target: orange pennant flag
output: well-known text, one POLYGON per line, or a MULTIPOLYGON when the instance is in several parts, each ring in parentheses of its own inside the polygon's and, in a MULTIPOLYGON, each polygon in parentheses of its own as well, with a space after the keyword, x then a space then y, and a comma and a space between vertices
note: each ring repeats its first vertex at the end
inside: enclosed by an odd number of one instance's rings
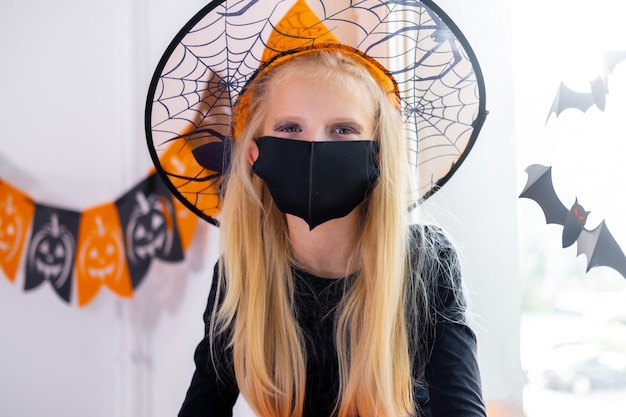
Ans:
MULTIPOLYGON (((183 204, 177 196, 172 196, 172 201, 178 225, 178 230, 183 251, 186 252, 193 239, 197 225, 198 218, 196 214, 194 213, 183 204)), ((171 148, 166 152, 166 156, 163 157, 166 162, 175 170, 179 172, 183 172, 183 168, 180 165, 179 157, 170 152, 171 148)), ((153 168, 149 171, 149 175, 154 175, 157 171, 153 168)))
POLYGON ((5 182, 0 181, 0 266, 10 281, 14 283, 16 273, 24 246, 28 230, 32 221, 35 209, 34 201, 28 196, 5 182))
POLYGON ((198 217, 193 213, 177 198, 172 198, 175 213, 178 225, 178 230, 180 237, 183 252, 186 252, 193 239, 197 225, 198 217))
POLYGON ((112 292, 122 297, 131 297, 133 292, 131 281, 126 261, 124 242, 122 234, 122 230, 115 203, 108 203, 83 212, 80 221, 75 268, 79 308, 83 307, 92 301, 103 285, 107 286, 112 292))

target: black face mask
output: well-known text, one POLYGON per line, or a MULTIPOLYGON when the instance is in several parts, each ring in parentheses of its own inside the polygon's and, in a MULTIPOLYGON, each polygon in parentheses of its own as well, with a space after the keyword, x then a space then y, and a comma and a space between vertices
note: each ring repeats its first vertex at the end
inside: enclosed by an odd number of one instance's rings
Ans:
POLYGON ((320 224, 332 219, 344 217, 360 204, 374 188, 380 173, 377 160, 378 156, 378 144, 372 141, 358 140, 313 142, 264 136, 258 139, 259 156, 251 169, 265 182, 279 210, 299 217, 306 221, 311 230, 320 224))

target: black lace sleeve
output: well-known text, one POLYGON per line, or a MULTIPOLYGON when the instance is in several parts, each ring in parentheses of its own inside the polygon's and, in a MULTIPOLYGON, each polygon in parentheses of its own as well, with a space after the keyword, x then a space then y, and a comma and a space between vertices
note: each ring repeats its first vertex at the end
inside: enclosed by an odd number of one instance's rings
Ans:
POLYGON ((184 401, 178 416, 183 417, 232 417, 232 409, 239 394, 232 366, 232 355, 230 350, 226 348, 226 344, 221 340, 216 340, 215 361, 211 360, 210 349, 210 339, 209 325, 217 292, 218 276, 218 269, 216 264, 206 309, 204 313, 205 334, 195 350, 194 359, 196 367, 184 401))

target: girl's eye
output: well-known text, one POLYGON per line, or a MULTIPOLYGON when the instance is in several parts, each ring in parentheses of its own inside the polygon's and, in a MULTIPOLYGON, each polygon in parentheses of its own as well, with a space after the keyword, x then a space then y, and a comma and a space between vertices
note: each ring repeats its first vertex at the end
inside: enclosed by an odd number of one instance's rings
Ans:
POLYGON ((294 133, 300 132, 300 129, 298 125, 286 125, 282 126, 279 126, 276 130, 277 132, 294 133))
POLYGON ((355 128, 348 126, 343 126, 335 128, 334 132, 341 135, 347 135, 354 134, 358 135, 359 133, 355 128))

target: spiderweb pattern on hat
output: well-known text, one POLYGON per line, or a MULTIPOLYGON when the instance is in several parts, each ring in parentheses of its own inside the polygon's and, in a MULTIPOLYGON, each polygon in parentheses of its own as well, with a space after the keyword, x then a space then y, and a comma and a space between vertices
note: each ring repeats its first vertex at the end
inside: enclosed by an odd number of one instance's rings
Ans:
POLYGON ((149 149, 156 167, 177 197, 199 216, 215 224, 219 215, 220 193, 232 141, 232 108, 246 83, 265 61, 289 48, 294 49, 336 40, 357 49, 377 61, 391 73, 398 86, 412 164, 420 176, 415 201, 427 198, 444 184, 456 170, 472 147, 485 116, 484 86, 479 66, 463 35, 443 12, 430 1, 398 0, 394 1, 368 0, 348 2, 333 0, 241 0, 212 2, 191 19, 170 44, 156 70, 148 94, 145 122, 149 149))

